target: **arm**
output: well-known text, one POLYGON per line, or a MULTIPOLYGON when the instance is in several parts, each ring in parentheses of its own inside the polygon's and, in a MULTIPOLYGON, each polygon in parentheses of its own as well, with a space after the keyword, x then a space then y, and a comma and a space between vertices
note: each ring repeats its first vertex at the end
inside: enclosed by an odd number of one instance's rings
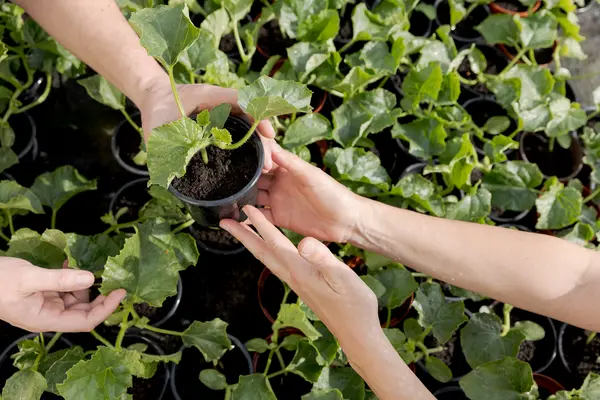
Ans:
POLYGON ((244 211, 261 236, 239 223, 229 220, 222 221, 220 226, 235 236, 276 275, 287 283, 316 314, 338 340, 352 366, 362 377, 381 400, 434 400, 432 395, 406 365, 389 342, 380 326, 376 296, 357 275, 330 252, 325 245, 312 238, 305 238, 297 248, 255 208, 247 206, 244 211))

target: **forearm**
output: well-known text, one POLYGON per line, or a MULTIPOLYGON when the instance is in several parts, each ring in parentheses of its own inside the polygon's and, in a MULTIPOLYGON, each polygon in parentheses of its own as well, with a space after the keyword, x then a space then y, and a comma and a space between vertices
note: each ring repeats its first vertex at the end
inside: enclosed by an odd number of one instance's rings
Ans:
POLYGON ((446 220, 388 206, 377 202, 364 200, 360 208, 364 211, 361 217, 362 222, 352 241, 355 245, 387 256, 412 268, 446 282, 537 313, 550 316, 587 329, 600 330, 600 323, 594 323, 595 305, 600 299, 600 281, 598 253, 554 237, 477 224, 446 220))
POLYGON ((130 26, 113 0, 95 0, 91 1, 73 0, 14 0, 55 39, 76 56, 116 86, 139 107, 148 91, 152 90, 158 83, 168 82, 166 75, 162 69, 140 44, 138 36, 130 26))
POLYGON ((408 367, 401 358, 380 329, 380 333, 370 337, 361 338, 361 342, 341 343, 342 347, 355 371, 364 379, 380 400, 434 400, 433 396, 408 367))

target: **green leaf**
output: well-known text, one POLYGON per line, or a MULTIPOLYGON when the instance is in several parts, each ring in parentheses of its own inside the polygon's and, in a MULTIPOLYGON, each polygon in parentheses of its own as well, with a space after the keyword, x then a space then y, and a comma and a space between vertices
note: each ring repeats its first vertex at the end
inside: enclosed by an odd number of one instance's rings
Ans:
POLYGON ((305 336, 311 340, 317 340, 321 335, 311 323, 298 304, 283 304, 280 308, 277 318, 273 325, 273 332, 275 333, 284 328, 295 328, 301 331, 305 336))
POLYGON ((149 55, 155 58, 167 69, 172 68, 177 62, 181 54, 187 50, 199 37, 199 29, 195 27, 189 18, 187 8, 184 4, 172 7, 168 6, 159 6, 152 8, 145 8, 135 13, 130 17, 129 21, 133 28, 140 37, 140 43, 147 50, 149 55))
POLYGON ((356 184, 360 184, 353 187, 355 191, 360 192, 374 186, 377 190, 386 191, 389 187, 390 179, 386 171, 381 165, 379 158, 373 153, 360 148, 351 148, 347 149, 335 148, 331 148, 326 153, 324 159, 324 164, 331 169, 331 173, 334 178, 347 185, 356 184))
POLYGON ((416 69, 421 70, 431 65, 437 65, 441 67, 442 73, 446 73, 447 72, 451 62, 446 46, 442 42, 435 40, 429 40, 423 47, 418 61, 416 64, 416 69))
POLYGON ((482 129, 486 132, 493 135, 497 135, 502 133, 506 131, 510 126, 510 119, 506 116, 494 116, 487 120, 485 124, 482 129))
POLYGON ((416 157, 428 159, 434 156, 442 154, 446 147, 445 141, 447 134, 442 124, 432 117, 425 117, 403 125, 398 124, 394 125, 392 132, 393 138, 402 138, 410 143, 409 153, 416 157))
POLYGON ((545 191, 536 201, 536 205, 539 216, 538 220, 536 224, 536 229, 559 229, 564 228, 575 223, 581 213, 583 199, 581 193, 574 189, 569 187, 565 188, 556 178, 552 178, 545 183, 545 191))
POLYGON ((252 352, 263 353, 271 348, 270 347, 268 343, 265 339, 259 338, 254 338, 256 339, 252 339, 245 343, 245 346, 249 352, 252 352))
POLYGON ((565 233, 561 234, 558 236, 573 243, 583 246, 592 241, 595 236, 595 232, 593 226, 595 223, 596 219, 594 219, 593 225, 585 223, 578 222, 572 229, 565 233))
POLYGON ((319 114, 309 114, 299 118, 290 125, 285 134, 282 144, 287 148, 295 148, 308 145, 320 140, 329 140, 333 138, 331 124, 327 118, 319 114))
POLYGON ((325 365, 330 365, 334 360, 340 348, 336 338, 333 335, 323 323, 319 321, 315 321, 314 326, 321 335, 318 339, 312 342, 318 351, 321 358, 325 365))
POLYGON ((511 330, 504 336, 501 335, 502 331, 502 321, 495 314, 479 313, 475 313, 461 331, 461 346, 466 359, 470 366, 474 368, 486 363, 502 359, 506 357, 516 357, 519 351, 520 346, 525 337, 521 332, 511 330))
POLYGON ((213 127, 210 131, 211 134, 216 145, 220 146, 224 145, 228 145, 232 143, 232 137, 228 130, 226 129, 220 129, 216 127, 213 127))
POLYGON ((84 87, 88 95, 93 99, 100 103, 117 110, 125 110, 126 97, 117 88, 100 75, 95 75, 88 78, 85 78, 77 81, 77 83, 84 87))
POLYGON ((361 377, 350 367, 344 367, 340 368, 324 368, 320 377, 313 387, 313 389, 327 390, 328 389, 336 389, 341 392, 345 400, 363 400, 365 395, 365 384, 361 377))
POLYGON ((531 13, 528 17, 524 18, 515 17, 514 22, 520 31, 520 40, 523 46, 523 47, 531 49, 551 48, 557 38, 557 21, 553 13, 546 11, 531 13))
POLYGON ((189 347, 194 346, 201 352, 207 362, 218 361, 232 346, 231 342, 228 337, 226 331, 228 324, 218 318, 208 322, 204 322, 194 321, 183 333, 182 340, 185 346, 189 347))
POLYGON ((302 396, 301 400, 344 400, 342 393, 336 389, 325 389, 321 390, 314 390, 310 393, 302 396))
POLYGON ((520 332, 524 336, 525 340, 532 341, 537 341, 543 339, 545 336, 545 331, 543 327, 538 324, 531 321, 519 321, 511 328, 511 332, 514 331, 520 332))
POLYGON ((19 159, 12 149, 8 148, 0 148, 0 173, 4 172, 4 171, 13 166, 19 163, 19 159))
POLYGON ((120 353, 115 350, 104 347, 99 347, 89 360, 85 360, 78 363, 67 372, 67 378, 63 383, 56 385, 61 396, 68 400, 79 400, 83 398, 87 400, 94 400, 117 399, 126 394, 128 388, 132 386, 132 374, 125 362, 125 358, 124 353, 120 353))
POLYGON ((585 125, 587 121, 587 117, 586 112, 577 105, 573 104, 566 97, 560 97, 549 102, 549 107, 551 118, 546 128, 545 133, 550 137, 556 137, 566 135, 577 130, 585 125))
POLYGON ((413 305, 419 314, 419 323, 424 328, 431 328, 435 338, 442 344, 448 341, 459 326, 469 319, 464 315, 464 304, 462 301, 452 302, 447 302, 439 283, 425 283, 420 286, 417 292, 413 305))
POLYGON ((322 360, 316 347, 312 344, 306 341, 300 341, 298 344, 294 357, 286 369, 291 372, 302 377, 307 381, 313 383, 317 382, 323 369, 322 360))
POLYGON ((510 79, 512 78, 517 79, 521 82, 521 87, 519 101, 519 108, 523 110, 529 110, 545 102, 546 97, 552 92, 555 82, 551 72, 546 69, 534 66, 520 65, 516 65, 506 72, 505 78, 510 79))
POLYGON ((519 28, 511 15, 503 14, 491 14, 479 25, 475 29, 481 33, 487 43, 492 44, 504 44, 513 46, 519 42, 520 32, 519 28))
POLYGON ((378 280, 374 277, 370 275, 365 275, 360 277, 363 281, 376 296, 379 299, 384 296, 384 295, 386 291, 386 287, 378 280))
POLYGON ((444 216, 444 207, 441 196, 437 194, 436 188, 434 184, 419 174, 409 174, 398 181, 391 189, 390 194, 397 195, 409 200, 409 205, 416 209, 423 209, 437 216, 444 216))
POLYGON ((297 37, 299 41, 312 42, 324 42, 335 37, 340 29, 340 18, 337 11, 328 9, 329 10, 323 10, 316 14, 310 15, 305 19, 299 21, 297 33, 297 37))
POLYGON ((232 393, 231 400, 277 400, 277 399, 266 376, 262 374, 252 374, 254 375, 240 376, 239 382, 235 387, 232 393))
POLYGON ((483 180, 483 185, 492 195, 492 206, 503 210, 507 210, 519 212, 531 209, 535 204, 537 193, 535 189, 542 183, 543 177, 537 165, 523 161, 509 161, 502 164, 496 164, 489 173, 485 174, 483 180))
POLYGON ((42 205, 50 207, 56 213, 69 199, 78 194, 86 191, 97 190, 97 185, 96 180, 90 181, 85 178, 72 166, 62 166, 52 172, 45 173, 37 177, 31 188, 32 192, 40 199, 42 205))
POLYGON ((385 266, 396 263, 394 261, 386 257, 376 253, 368 251, 364 252, 365 263, 369 270, 370 271, 375 271, 379 270, 385 266))
POLYGON ((257 121, 277 116, 299 112, 308 112, 311 110, 310 103, 312 92, 304 85, 291 81, 281 81, 266 76, 262 76, 253 83, 241 89, 238 94, 238 102, 241 108, 257 121))
POLYGON ((370 275, 381 283, 385 289, 385 291, 381 297, 379 297, 379 303, 380 307, 393 309, 399 307, 418 289, 419 285, 414 279, 409 271, 403 268, 388 267, 370 275))
POLYGON ((444 383, 449 382, 452 378, 452 372, 448 366, 438 358, 433 356, 426 359, 425 367, 429 373, 432 377, 440 382, 444 383))
POLYGON ((304 77, 312 72, 329 59, 330 55, 337 49, 330 43, 314 43, 300 42, 293 45, 287 49, 288 58, 293 68, 302 78, 301 80, 304 81, 304 77))
POLYGON ((146 303, 155 307, 160 307, 166 298, 176 294, 180 271, 197 262, 198 254, 196 246, 189 246, 189 235, 185 234, 172 235, 168 222, 161 219, 147 221, 135 227, 136 233, 126 240, 121 252, 116 257, 108 257, 102 279, 101 292, 106 295, 114 290, 122 288, 127 290, 128 300, 135 304, 146 303))
POLYGON ((200 380, 204 385, 213 390, 224 390, 227 386, 227 381, 225 375, 218 371, 214 369, 207 369, 201 371, 199 377, 200 380))
POLYGON ((204 32, 208 32, 212 33, 214 49, 216 50, 218 47, 222 37, 231 31, 231 26, 228 12, 223 8, 218 8, 204 19, 200 25, 201 29, 199 33, 199 38, 190 48, 188 52, 194 47, 199 45, 203 46, 207 45, 200 42, 206 37, 204 32))
POLYGON ((68 371, 79 362, 84 359, 84 352, 82 348, 78 346, 69 349, 61 350, 57 352, 48 354, 43 358, 38 370, 45 376, 48 386, 47 391, 57 395, 59 395, 57 385, 64 382, 66 380, 68 371))
POLYGON ((499 134, 501 135, 496 135, 490 140, 485 142, 483 149, 485 156, 489 157, 491 163, 495 164, 507 161, 507 157, 506 152, 512 149, 516 149, 519 147, 519 143, 513 140, 506 136, 499 134))
POLYGON ((10 377, 5 384, 2 393, 2 398, 6 400, 39 400, 47 387, 46 379, 38 372, 28 369, 19 371, 10 377))
POLYGON ((491 213, 491 193, 485 188, 479 188, 476 193, 472 194, 464 195, 458 203, 450 204, 446 207, 447 211, 446 218, 471 222, 479 222, 486 218, 491 213))
POLYGON ((584 382, 580 390, 582 397, 587 400, 597 399, 600 394, 600 375, 593 373, 589 373, 584 382))
POLYGON ((34 364, 39 355, 45 352, 44 348, 40 342, 39 337, 35 337, 34 339, 30 340, 24 340, 18 343, 18 352, 10 356, 13 361, 13 365, 20 370, 31 368, 34 364))
POLYGON ((153 130, 148 143, 148 167, 150 174, 150 182, 167 189, 174 178, 180 178, 185 174, 187 166, 192 157, 201 149, 209 145, 210 139, 205 133, 202 127, 189 118, 185 118, 161 126, 153 130))
POLYGON ((9 247, 6 252, 6 256, 24 259, 39 267, 57 269, 61 269, 65 258, 64 249, 64 245, 57 246, 53 239, 53 235, 58 234, 63 235, 61 231, 49 230, 45 231, 43 235, 27 228, 23 228, 14 233, 8 245, 9 247))
MULTIPOLYGON (((214 35, 219 34, 216 30, 212 34, 204 29, 200 29, 198 38, 184 53, 183 51, 179 58, 179 63, 186 68, 188 72, 206 71, 211 64, 218 63, 221 58, 227 60, 227 56, 218 49, 218 44, 214 35)), ((208 19, 202 22, 207 22, 208 19)), ((221 12, 219 15, 223 15, 221 12)))
POLYGON ((462 378, 459 383, 468 398, 474 400, 523 400, 528 398, 525 394, 529 392, 533 384, 532 370, 528 363, 520 361, 515 358, 508 357, 503 359, 482 365, 462 378))
POLYGON ((368 41, 376 39, 386 40, 390 32, 390 28, 381 22, 372 12, 368 10, 366 4, 362 3, 358 3, 354 8, 352 15, 353 36, 352 41, 368 41))
POLYGON ((410 108, 414 108, 423 102, 435 102, 437 99, 442 86, 443 75, 441 67, 435 63, 431 63, 427 67, 420 70, 412 69, 409 72, 402 85, 402 90, 405 96, 405 99, 410 106, 410 108))
POLYGON ((457 102, 461 92, 460 80, 460 76, 456 71, 452 71, 447 73, 444 77, 439 95, 438 96, 438 103, 453 103, 457 102))
POLYGON ((13 181, 3 180, 5 181, 0 181, 0 209, 10 211, 11 213, 16 212, 30 211, 37 214, 42 214, 43 212, 42 206, 38 197, 30 190, 21 186, 13 181))
POLYGON ((92 236, 87 236, 71 233, 66 235, 66 246, 65 251, 69 263, 69 267, 90 271, 97 275, 101 275, 108 257, 113 257, 117 255, 121 249, 123 242, 122 237, 111 237, 106 234, 100 234, 92 236))

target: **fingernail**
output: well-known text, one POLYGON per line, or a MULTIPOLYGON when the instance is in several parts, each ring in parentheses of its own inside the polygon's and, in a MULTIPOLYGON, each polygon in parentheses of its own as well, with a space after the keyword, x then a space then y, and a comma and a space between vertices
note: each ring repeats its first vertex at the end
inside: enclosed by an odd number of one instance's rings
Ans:
POLYGON ((222 222, 220 224, 221 229, 225 230, 226 232, 230 233, 230 229, 229 229, 228 225, 222 222))
POLYGON ((89 286, 93 283, 94 279, 92 274, 90 273, 85 272, 81 272, 77 274, 76 278, 76 282, 78 286, 89 286))
POLYGON ((315 247, 313 242, 311 241, 306 241, 302 247, 300 251, 303 256, 309 256, 314 253, 315 247))

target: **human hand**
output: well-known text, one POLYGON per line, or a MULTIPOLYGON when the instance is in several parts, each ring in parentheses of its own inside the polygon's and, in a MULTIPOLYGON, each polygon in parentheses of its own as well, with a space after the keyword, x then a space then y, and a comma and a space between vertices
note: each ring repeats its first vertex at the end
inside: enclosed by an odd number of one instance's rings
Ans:
MULTIPOLYGON (((144 135, 147 141, 152 129, 180 118, 180 113, 175 101, 171 87, 168 81, 161 80, 159 84, 152 85, 145 95, 143 103, 140 108, 144 135)), ((211 109, 220 104, 226 103, 232 105, 231 114, 239 116, 245 115, 237 103, 238 95, 237 90, 202 84, 186 84, 178 86, 178 91, 183 105, 187 114, 197 113, 205 109, 211 109)), ((265 153, 264 170, 269 171, 273 165, 271 158, 271 150, 274 143, 275 132, 269 120, 262 120, 257 128, 264 146, 265 153)))
POLYGON ((339 260, 320 242, 313 238, 304 238, 297 248, 254 207, 246 206, 244 211, 261 236, 257 234, 247 226, 231 220, 222 220, 220 226, 234 236, 279 278, 287 283, 290 287, 310 308, 338 339, 350 359, 362 350, 360 343, 365 343, 365 339, 372 340, 378 339, 384 340, 379 320, 377 298, 356 273, 339 260))
POLYGON ((124 290, 115 290, 107 297, 100 295, 90 303, 88 288, 94 284, 94 275, 89 272, 70 269, 54 270, 37 267, 26 261, 21 259, 0 256, 0 318, 14 326, 33 332, 44 332, 48 331, 65 332, 83 332, 90 331, 105 320, 114 312, 126 294, 124 290))
POLYGON ((310 236, 321 240, 345 243, 349 241, 357 230, 360 223, 361 213, 364 219, 363 199, 355 194, 324 172, 308 163, 291 153, 275 145, 273 149, 273 162, 279 166, 268 174, 262 176, 258 183, 259 192, 257 198, 257 205, 268 207, 261 210, 270 222, 276 225, 306 236, 310 236))

